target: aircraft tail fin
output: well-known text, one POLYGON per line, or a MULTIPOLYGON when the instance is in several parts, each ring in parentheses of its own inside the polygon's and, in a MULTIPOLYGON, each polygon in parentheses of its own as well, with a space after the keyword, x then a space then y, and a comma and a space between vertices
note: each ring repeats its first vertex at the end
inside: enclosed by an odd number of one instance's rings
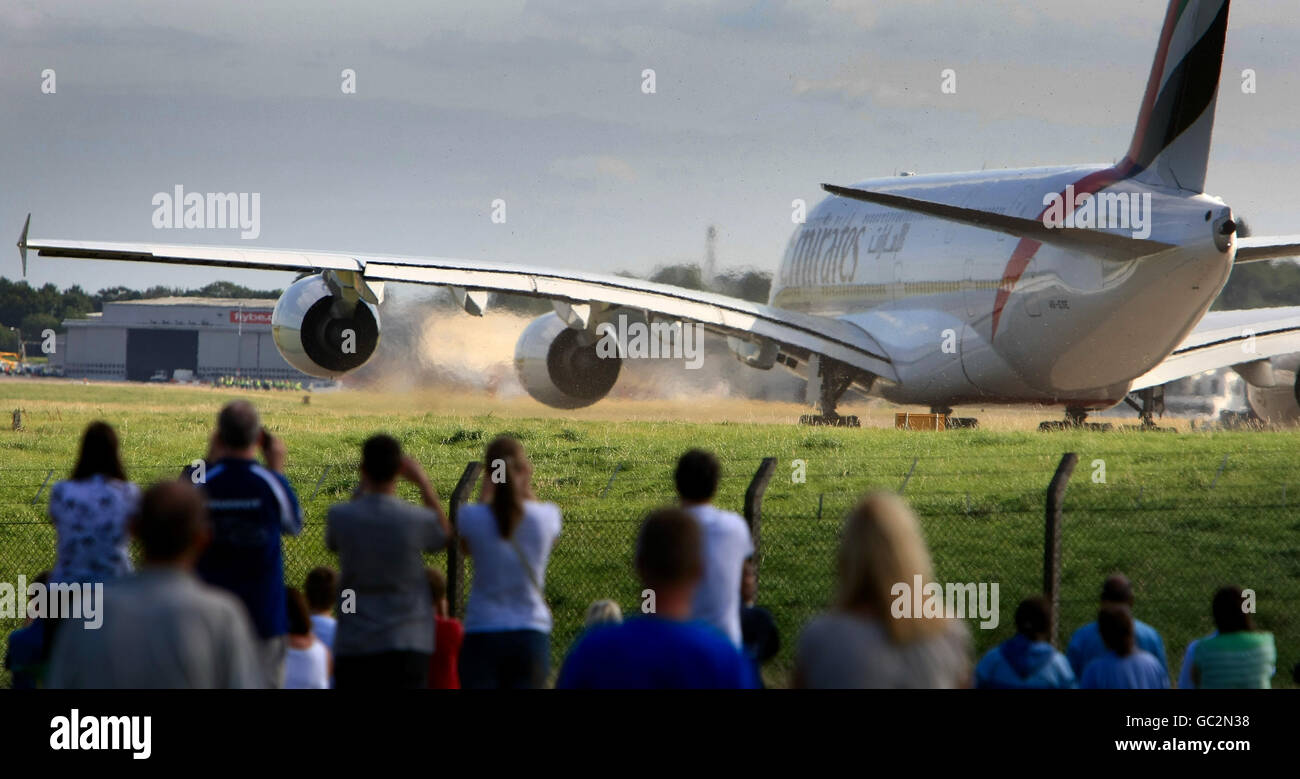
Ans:
POLYGON ((1135 169, 1136 177, 1153 184, 1174 187, 1198 193, 1204 190, 1225 40, 1230 0, 1170 0, 1164 24, 1132 141, 1125 162, 1135 169))

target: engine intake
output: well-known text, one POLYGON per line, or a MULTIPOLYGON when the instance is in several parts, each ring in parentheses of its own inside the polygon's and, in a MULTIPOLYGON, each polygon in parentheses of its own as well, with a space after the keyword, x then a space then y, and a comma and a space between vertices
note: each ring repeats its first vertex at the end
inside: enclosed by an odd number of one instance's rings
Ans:
POLYGON ((272 314, 272 331, 276 346, 287 362, 306 374, 321 378, 334 378, 364 365, 376 351, 380 335, 380 326, 377 308, 366 301, 358 301, 350 315, 339 316, 340 303, 322 276, 316 275, 297 280, 280 297, 272 314))
POLYGON ((596 341, 585 332, 569 328, 555 313, 548 313, 535 320, 525 329, 516 345, 515 358, 516 373, 527 392, 536 400, 553 408, 572 409, 588 406, 605 397, 616 383, 621 367, 621 359, 600 357, 596 350, 596 341))

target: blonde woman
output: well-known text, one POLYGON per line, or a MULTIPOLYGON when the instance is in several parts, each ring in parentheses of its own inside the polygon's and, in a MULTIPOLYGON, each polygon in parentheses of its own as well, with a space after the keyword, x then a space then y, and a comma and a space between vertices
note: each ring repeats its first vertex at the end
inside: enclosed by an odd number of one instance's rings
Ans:
POLYGON ((950 688, 970 685, 970 643, 968 631, 960 621, 933 618, 892 616, 891 605, 897 596, 890 591, 899 583, 912 584, 919 575, 924 582, 934 581, 930 556, 913 513, 901 499, 892 493, 876 492, 864 498, 846 519, 838 556, 838 590, 834 609, 807 624, 797 648, 795 686, 813 688, 950 688))

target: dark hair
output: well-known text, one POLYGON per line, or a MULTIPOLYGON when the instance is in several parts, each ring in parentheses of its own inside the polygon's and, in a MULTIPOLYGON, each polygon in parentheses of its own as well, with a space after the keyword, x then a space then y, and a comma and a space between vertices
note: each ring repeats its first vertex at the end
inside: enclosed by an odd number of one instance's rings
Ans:
POLYGON ((1134 602, 1134 597, 1131 583, 1125 575, 1116 573, 1107 578, 1103 584, 1100 599, 1103 603, 1114 603, 1132 606, 1134 602))
POLYGON ((447 584, 446 579, 442 572, 432 567, 427 567, 426 573, 432 604, 436 608, 441 600, 446 597, 447 591, 447 584))
POLYGON ((296 588, 288 587, 286 591, 286 607, 288 619, 288 634, 296 636, 302 636, 312 634, 312 624, 306 599, 301 591, 296 588))
POLYGON ((338 588, 338 574, 334 569, 322 566, 312 569, 305 578, 304 589, 306 600, 312 612, 318 612, 333 608, 338 588))
POLYGON ((96 421, 89 424, 83 434, 79 456, 72 474, 72 480, 85 480, 97 475, 112 479, 126 481, 126 476, 120 459, 118 438, 114 429, 108 424, 102 421, 96 421))
POLYGON ((220 442, 231 449, 243 450, 252 446, 259 440, 261 433, 261 424, 259 415, 256 409, 249 401, 237 400, 227 403, 219 412, 217 420, 217 437, 220 442))
POLYGON ((165 481, 154 485, 145 491, 141 499, 139 511, 132 524, 133 533, 139 539, 145 559, 157 562, 169 562, 175 560, 194 546, 205 531, 208 519, 201 495, 193 485, 186 481, 165 481))
POLYGON ((693 449, 680 456, 674 475, 677 492, 681 498, 696 502, 708 501, 715 495, 721 474, 721 465, 713 454, 703 450, 693 449))
POLYGON ((1106 647, 1122 657, 1131 654, 1134 649, 1134 623, 1129 608, 1125 605, 1114 603, 1108 603, 1101 608, 1098 614, 1098 626, 1101 637, 1106 647))
POLYGON ((375 434, 363 443, 361 469, 369 478, 378 483, 385 484, 393 480, 401 466, 402 452, 399 442, 392 436, 385 434, 375 434))
POLYGON ((523 516, 523 493, 518 483, 524 479, 523 468, 525 453, 520 442, 510 436, 497 436, 486 448, 485 457, 488 478, 493 482, 492 509, 500 536, 508 539, 523 516), (496 478, 498 460, 504 465, 504 480, 497 483, 496 478))
POLYGON ((665 508, 654 511, 646 517, 639 532, 635 554, 635 567, 643 582, 651 586, 675 586, 694 582, 701 576, 703 569, 701 532, 697 520, 678 508, 665 508))
POLYGON ((1015 611, 1015 623, 1017 632, 1027 637, 1036 639, 1046 634, 1050 626, 1050 605, 1047 599, 1041 595, 1037 595, 1022 600, 1015 611))
POLYGON ((1243 594, 1240 588, 1233 586, 1221 587, 1215 594, 1212 603, 1212 611, 1214 622, 1219 633, 1228 633, 1244 631, 1251 631, 1255 630, 1252 616, 1243 610, 1243 594))

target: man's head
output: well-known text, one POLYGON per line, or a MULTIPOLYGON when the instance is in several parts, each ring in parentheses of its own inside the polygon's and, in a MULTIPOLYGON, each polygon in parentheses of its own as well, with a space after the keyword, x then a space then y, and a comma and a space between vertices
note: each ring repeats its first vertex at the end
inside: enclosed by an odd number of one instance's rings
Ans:
POLYGON ((695 519, 680 509, 666 508, 652 512, 643 523, 638 536, 635 554, 635 567, 644 586, 655 591, 657 610, 669 617, 682 617, 686 615, 677 612, 683 605, 688 611, 690 597, 702 574, 703 568, 701 532, 695 519))
POLYGON ((259 415, 256 409, 249 401, 237 400, 226 404, 217 415, 217 442, 230 453, 244 453, 256 447, 261 435, 261 424, 259 415))
POLYGON ((694 449, 682 455, 678 462, 674 476, 677 492, 683 501, 689 503, 704 503, 710 501, 715 495, 721 475, 721 465, 713 454, 704 450, 694 449))
POLYGON ((395 482, 402 460, 402 450, 398 441, 388 434, 375 434, 365 441, 362 448, 361 472, 375 486, 386 486, 395 482))
POLYGON ((1039 595, 1027 598, 1021 601, 1015 613, 1015 625, 1019 634, 1033 641, 1043 641, 1047 640, 1050 627, 1050 604, 1044 596, 1039 595))
POLYGON ((316 613, 328 612, 332 610, 336 599, 338 587, 338 574, 334 569, 324 566, 315 568, 309 572, 304 582, 305 597, 311 612, 316 613))
POLYGON ((1098 614, 1098 626, 1101 637, 1106 647, 1121 657, 1126 656, 1133 652, 1135 643, 1134 623, 1129 609, 1126 605, 1115 603, 1107 603, 1102 606, 1098 614))
POLYGON ((200 493, 189 481, 167 481, 151 486, 142 496, 139 511, 132 524, 132 531, 140 542, 144 561, 149 564, 190 566, 207 544, 210 537, 207 515, 200 493))
POLYGON ((1252 616, 1243 609, 1244 602, 1242 589, 1234 586, 1221 587, 1215 594, 1212 603, 1212 610, 1214 622, 1219 633, 1229 633, 1255 630, 1252 616))
POLYGON ((1131 609, 1134 603, 1134 597, 1131 582, 1122 574, 1117 573, 1108 577, 1104 582, 1100 597, 1102 604, 1113 604, 1126 605, 1131 609))

